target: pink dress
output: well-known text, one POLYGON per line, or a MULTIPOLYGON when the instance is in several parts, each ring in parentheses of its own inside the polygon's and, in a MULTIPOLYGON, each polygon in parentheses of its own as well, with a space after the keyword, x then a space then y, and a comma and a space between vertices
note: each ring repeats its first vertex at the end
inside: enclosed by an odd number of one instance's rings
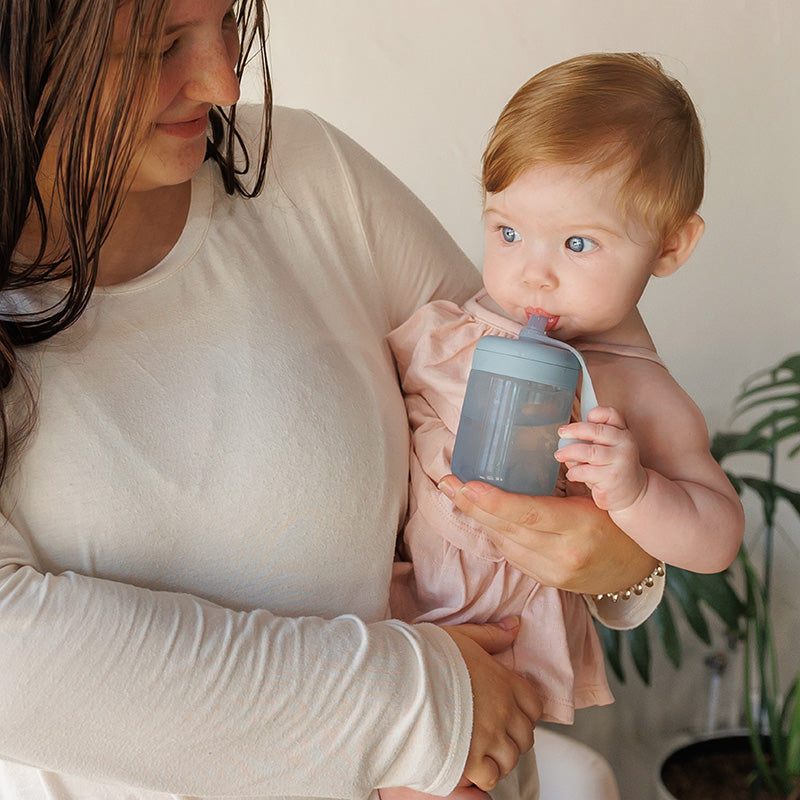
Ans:
MULTIPOLYGON (((413 622, 425 621, 443 624, 497 620, 514 613, 521 616, 521 630, 512 649, 497 656, 501 662, 527 678, 538 690, 544 706, 543 720, 572 723, 575 709, 614 702, 605 675, 603 653, 583 596, 543 586, 505 561, 480 524, 458 511, 436 487, 441 478, 450 472, 450 460, 474 348, 479 337, 489 334, 515 338, 520 325, 481 306, 483 291, 461 308, 447 300, 427 304, 388 337, 398 365, 412 430, 409 516, 403 535, 409 562, 396 562, 391 591, 391 615, 413 622)), ((579 493, 582 487, 570 487, 570 494, 579 493)), ((565 493, 565 481, 560 481, 560 492, 565 493)))

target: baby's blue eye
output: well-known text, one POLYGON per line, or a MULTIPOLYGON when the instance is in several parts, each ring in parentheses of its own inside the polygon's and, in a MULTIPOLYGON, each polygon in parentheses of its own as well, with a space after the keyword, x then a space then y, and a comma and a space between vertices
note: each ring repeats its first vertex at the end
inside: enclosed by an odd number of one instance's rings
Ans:
POLYGON ((583 237, 574 236, 566 240, 565 244, 567 248, 576 253, 587 252, 592 250, 598 245, 590 239, 583 237))
POLYGON ((503 238, 507 243, 511 243, 521 241, 520 235, 512 228, 504 225, 501 229, 501 233, 503 238))

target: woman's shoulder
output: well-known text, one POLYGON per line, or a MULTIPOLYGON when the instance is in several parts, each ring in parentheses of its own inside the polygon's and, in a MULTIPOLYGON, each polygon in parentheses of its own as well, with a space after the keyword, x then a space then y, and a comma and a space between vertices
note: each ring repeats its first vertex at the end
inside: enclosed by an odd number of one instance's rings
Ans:
MULTIPOLYGON (((308 110, 281 106, 273 106, 271 110, 271 120, 273 132, 277 132, 281 134, 289 132, 314 134, 314 131, 322 131, 327 125, 322 118, 308 110)), ((251 103, 247 102, 238 104, 236 108, 236 121, 246 140, 250 140, 259 135, 264 115, 264 107, 259 103, 251 103)))
MULTIPOLYGON (((324 207, 329 212, 342 210, 340 206, 349 206, 352 201, 353 185, 363 183, 367 188, 375 185, 373 159, 344 133, 311 111, 280 106, 272 108, 268 168, 268 185, 266 195, 274 201, 283 196, 298 208, 313 207, 317 213, 324 207), (337 202, 327 202, 324 198, 334 198, 337 202)), ((264 135, 263 108, 258 105, 247 104, 237 109, 237 127, 251 162, 258 151, 264 135)))
MULTIPOLYGON (((344 136, 336 128, 311 111, 274 105, 271 112, 270 129, 270 159, 281 163, 285 167, 295 162, 306 169, 316 160, 330 158, 335 152, 337 138, 344 136)), ((255 103, 245 103, 236 107, 236 126, 251 159, 258 150, 264 135, 265 115, 263 105, 255 103)))
MULTIPOLYGON (((272 112, 271 158, 275 167, 283 172, 295 169, 306 175, 315 168, 323 168, 331 172, 343 170, 344 162, 352 158, 349 145, 356 145, 345 134, 321 117, 309 110, 275 106, 272 112), (347 150, 347 157, 343 156, 343 150, 347 150)), ((249 117, 245 124, 252 124, 250 120, 257 117, 260 111, 248 108, 246 113, 249 117)), ((367 154, 361 151, 366 159, 367 154)))
POLYGON ((310 144, 316 147, 331 140, 331 131, 335 130, 333 126, 312 111, 305 109, 292 108, 284 106, 275 106, 272 111, 273 144, 281 148, 294 146, 301 150, 305 149, 310 144))

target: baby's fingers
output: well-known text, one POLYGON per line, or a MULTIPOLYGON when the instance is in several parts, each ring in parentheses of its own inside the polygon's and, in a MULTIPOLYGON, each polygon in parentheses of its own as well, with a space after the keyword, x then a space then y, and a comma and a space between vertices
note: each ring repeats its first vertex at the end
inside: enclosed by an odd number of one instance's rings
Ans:
POLYGON ((580 464, 587 464, 597 467, 607 466, 613 462, 614 452, 612 446, 605 444, 599 444, 583 441, 574 441, 564 445, 557 450, 554 455, 557 461, 565 463, 570 467, 580 464))
POLYGON ((594 443, 605 446, 614 446, 627 438, 627 429, 604 423, 586 421, 572 423, 562 426, 558 430, 558 434, 561 439, 560 447, 564 448, 567 444, 580 443, 594 443))
POLYGON ((617 428, 626 429, 627 425, 623 415, 616 409, 612 407, 598 406, 589 411, 587 415, 587 422, 596 423, 602 425, 608 425, 617 428))

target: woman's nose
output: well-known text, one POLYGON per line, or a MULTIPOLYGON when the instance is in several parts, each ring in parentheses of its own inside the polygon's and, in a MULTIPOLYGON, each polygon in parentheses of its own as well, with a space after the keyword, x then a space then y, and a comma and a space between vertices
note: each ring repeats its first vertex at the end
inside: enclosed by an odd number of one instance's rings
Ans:
POLYGON ((234 52, 221 36, 218 41, 209 44, 206 48, 198 49, 196 56, 192 77, 185 83, 184 92, 190 100, 222 106, 230 106, 238 101, 240 94, 240 82, 235 70, 238 49, 234 52))

